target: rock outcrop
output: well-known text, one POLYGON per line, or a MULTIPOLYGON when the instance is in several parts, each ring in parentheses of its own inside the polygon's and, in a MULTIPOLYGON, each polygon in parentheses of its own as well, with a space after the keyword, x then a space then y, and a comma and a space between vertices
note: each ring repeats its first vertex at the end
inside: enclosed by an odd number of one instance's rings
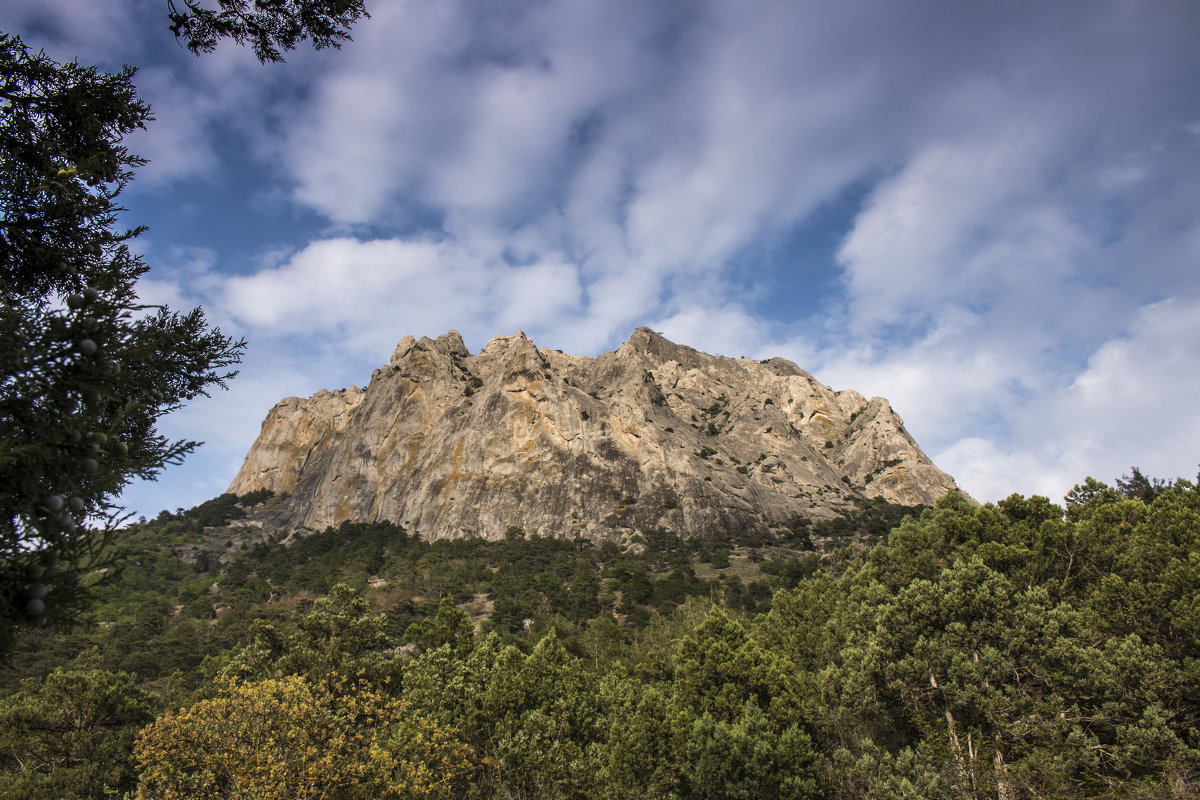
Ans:
POLYGON ((426 537, 501 537, 510 525, 538 535, 607 539, 657 527, 694 535, 784 524, 793 516, 831 517, 860 498, 880 497, 903 505, 928 504, 956 486, 918 447, 886 400, 827 388, 789 361, 718 358, 674 343, 641 327, 619 349, 591 359, 537 347, 522 333, 496 337, 473 357, 456 331, 434 339, 404 337, 387 366, 375 371, 368 386, 283 400, 272 410, 229 490, 237 495, 264 488, 286 495, 284 519, 287 527, 319 529, 346 521, 392 520, 426 537))

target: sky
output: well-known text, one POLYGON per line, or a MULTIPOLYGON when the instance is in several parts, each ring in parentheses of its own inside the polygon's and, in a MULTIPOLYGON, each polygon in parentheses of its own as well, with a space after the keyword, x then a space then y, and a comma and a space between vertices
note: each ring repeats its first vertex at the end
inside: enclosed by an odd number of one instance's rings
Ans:
POLYGON ((199 58, 175 44, 162 0, 6 0, 3 26, 53 56, 114 70, 128 63, 157 120, 126 143, 149 161, 123 195, 126 224, 150 226, 135 245, 152 269, 139 286, 142 299, 182 310, 199 305, 222 331, 249 341, 241 372, 228 388, 161 420, 164 435, 206 442, 185 464, 127 489, 122 501, 137 515, 190 506, 225 491, 269 409, 282 398, 366 383, 401 338, 459 330, 473 353, 494 336, 524 330, 538 345, 591 356, 619 346, 640 324, 714 355, 788 358, 829 386, 888 398, 924 451, 980 502, 1036 493, 1056 501, 1088 475, 1110 483, 1135 465, 1151 476, 1195 478, 1200 455, 1200 5, 1192 0, 1078 0, 993 2, 857 0, 373 0, 342 50, 302 49, 267 67, 230 42, 199 58))

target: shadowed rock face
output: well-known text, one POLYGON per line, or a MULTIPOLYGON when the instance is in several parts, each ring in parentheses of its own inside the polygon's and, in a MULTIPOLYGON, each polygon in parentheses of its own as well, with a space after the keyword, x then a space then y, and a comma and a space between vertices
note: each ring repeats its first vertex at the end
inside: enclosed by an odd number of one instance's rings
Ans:
POLYGON ((511 524, 537 535, 607 539, 658 526, 693 535, 783 524, 794 515, 828 518, 861 497, 880 497, 901 504, 929 504, 956 485, 951 477, 934 466, 908 434, 886 400, 827 388, 789 361, 718 358, 673 343, 644 327, 619 348, 593 359, 537 348, 523 333, 495 338, 473 357, 454 330, 434 340, 403 338, 387 366, 375 371, 368 386, 283 400, 272 409, 229 490, 237 495, 264 488, 290 496, 284 505, 287 526, 319 529, 345 521, 392 520, 428 538, 478 536, 498 539, 511 524))

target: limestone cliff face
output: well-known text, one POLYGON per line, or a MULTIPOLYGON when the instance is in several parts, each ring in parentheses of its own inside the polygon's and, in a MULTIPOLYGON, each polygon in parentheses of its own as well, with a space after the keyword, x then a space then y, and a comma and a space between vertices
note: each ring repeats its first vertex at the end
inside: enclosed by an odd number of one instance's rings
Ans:
POLYGON ((428 538, 475 536, 498 538, 512 524, 532 534, 602 539, 660 526, 690 535, 784 523, 794 515, 828 517, 864 496, 906 504, 931 503, 956 484, 921 452, 885 399, 829 389, 787 360, 758 361, 711 356, 673 343, 643 327, 617 350, 591 359, 538 348, 522 333, 496 337, 473 357, 453 330, 435 340, 403 338, 387 366, 374 371, 369 386, 282 400, 270 413, 229 491, 238 494, 264 488, 289 495, 285 514, 289 527, 319 529, 345 521, 392 520, 428 538))

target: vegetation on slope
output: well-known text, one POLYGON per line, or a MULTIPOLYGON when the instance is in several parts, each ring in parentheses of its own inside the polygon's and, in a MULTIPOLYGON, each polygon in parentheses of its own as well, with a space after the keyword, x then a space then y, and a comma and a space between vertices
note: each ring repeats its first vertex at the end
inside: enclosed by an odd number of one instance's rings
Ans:
POLYGON ((1190 481, 1150 481, 1137 472, 1114 488, 1090 479, 1070 494, 1065 509, 1034 496, 978 507, 955 495, 897 524, 872 547, 868 535, 891 511, 869 506, 848 521, 749 534, 740 542, 697 542, 656 530, 637 548, 527 538, 516 528, 502 541, 425 542, 391 524, 347 525, 286 544, 264 538, 244 509, 270 497, 224 498, 138 526, 129 536, 143 548, 104 592, 95 629, 68 634, 36 632, 19 643, 4 686, 0 797, 231 797, 376 796, 380 797, 853 798, 1193 797, 1200 772, 1200 492, 1190 481), (851 545, 821 559, 804 546, 835 534, 851 545))

